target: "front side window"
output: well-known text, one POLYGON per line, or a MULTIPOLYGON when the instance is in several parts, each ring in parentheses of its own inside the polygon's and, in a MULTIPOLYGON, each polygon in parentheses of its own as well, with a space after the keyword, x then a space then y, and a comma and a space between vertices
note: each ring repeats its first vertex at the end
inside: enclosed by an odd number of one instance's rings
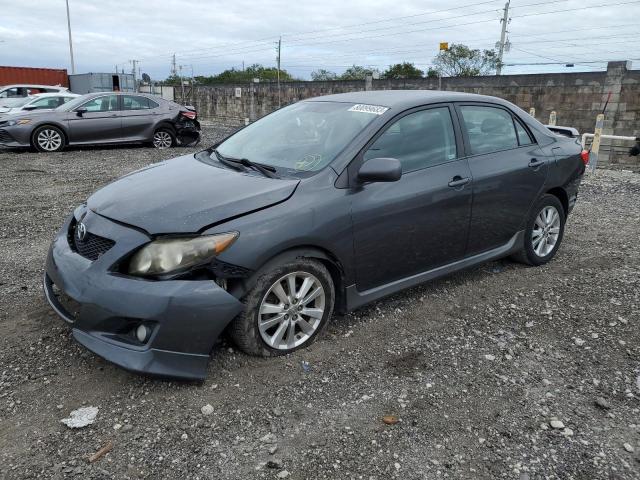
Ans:
POLYGON ((462 114, 464 126, 467 132, 471 149, 471 154, 475 155, 483 154, 516 148, 519 147, 513 120, 511 114, 501 108, 481 106, 461 106, 460 110, 462 114))
POLYGON ((392 124, 374 143, 364 154, 364 160, 380 157, 396 158, 401 162, 404 174, 413 171, 449 162, 457 157, 455 136, 450 112, 447 107, 439 107, 415 112, 407 115, 392 124))
POLYGON ((317 101, 304 101, 283 108, 244 128, 224 141, 217 147, 217 151, 224 156, 238 159, 245 158, 255 162, 289 170, 293 173, 317 171, 329 164, 364 128, 387 109, 386 107, 348 103, 317 101))
POLYGON ((123 95, 123 110, 143 110, 147 109, 154 108, 146 97, 129 95, 123 95))
POLYGON ((82 105, 82 107, 87 109, 88 112, 100 112, 113 111, 118 110, 117 103, 117 95, 108 95, 95 98, 89 101, 82 105))

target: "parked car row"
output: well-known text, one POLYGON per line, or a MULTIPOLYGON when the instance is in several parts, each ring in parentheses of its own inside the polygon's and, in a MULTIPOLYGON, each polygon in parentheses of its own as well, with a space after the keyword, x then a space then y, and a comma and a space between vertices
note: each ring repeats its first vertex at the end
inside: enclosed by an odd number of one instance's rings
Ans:
POLYGON ((76 95, 66 90, 59 91, 28 96, 16 96, 0 97, 0 146, 17 148, 30 147, 42 152, 54 152, 62 150, 67 146, 80 145, 134 143, 148 143, 157 148, 166 148, 178 145, 196 144, 200 138, 200 127, 195 110, 153 95, 137 93, 106 92, 76 95))

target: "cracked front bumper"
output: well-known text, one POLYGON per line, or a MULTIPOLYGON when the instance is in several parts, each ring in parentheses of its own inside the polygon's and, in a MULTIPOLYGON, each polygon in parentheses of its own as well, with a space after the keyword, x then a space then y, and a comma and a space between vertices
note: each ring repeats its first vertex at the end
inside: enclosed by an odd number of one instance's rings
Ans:
POLYGON ((104 358, 128 370, 155 375, 188 379, 201 379, 205 377, 210 352, 218 337, 228 324, 243 308, 243 304, 211 280, 149 280, 130 277, 110 270, 112 265, 127 254, 150 240, 144 233, 121 225, 88 211, 82 220, 90 233, 115 241, 115 245, 93 262, 72 249, 68 235, 73 216, 69 217, 52 243, 47 259, 44 280, 45 297, 54 310, 71 326, 74 338, 85 347, 104 358), (133 332, 141 323, 149 328, 150 334, 145 342, 139 342, 133 332))

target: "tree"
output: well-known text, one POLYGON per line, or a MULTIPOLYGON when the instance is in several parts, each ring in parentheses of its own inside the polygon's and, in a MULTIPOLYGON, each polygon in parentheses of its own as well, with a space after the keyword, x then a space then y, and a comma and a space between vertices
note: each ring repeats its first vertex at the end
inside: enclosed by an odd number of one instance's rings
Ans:
POLYGON ((485 75, 494 73, 499 63, 497 53, 493 50, 485 50, 471 49, 465 45, 459 44, 452 44, 449 49, 439 52, 433 62, 435 69, 443 76, 472 76, 485 75))
POLYGON ((338 77, 336 73, 323 69, 319 69, 312 72, 311 75, 312 80, 316 81, 320 81, 337 80, 338 77))
POLYGON ((389 66, 389 68, 382 74, 384 78, 389 79, 416 78, 422 78, 424 72, 416 67, 413 63, 405 62, 389 66))
POLYGON ((375 72, 380 72, 376 69, 370 69, 360 66, 353 65, 346 70, 339 77, 340 80, 364 80, 367 75, 371 75, 375 72))
MULTIPOLYGON (((265 67, 259 64, 254 64, 243 70, 232 68, 224 71, 216 75, 210 76, 196 76, 195 80, 198 84, 205 85, 210 85, 224 83, 246 83, 251 82, 254 78, 258 78, 261 82, 273 82, 277 80, 278 74, 277 68, 273 67, 265 67)), ((285 70, 280 69, 280 81, 290 81, 295 79, 285 70)), ((176 82, 179 83, 179 78, 176 82)))
POLYGON ((431 67, 430 67, 427 72, 426 76, 429 78, 436 78, 440 76, 440 73, 435 69, 431 67))

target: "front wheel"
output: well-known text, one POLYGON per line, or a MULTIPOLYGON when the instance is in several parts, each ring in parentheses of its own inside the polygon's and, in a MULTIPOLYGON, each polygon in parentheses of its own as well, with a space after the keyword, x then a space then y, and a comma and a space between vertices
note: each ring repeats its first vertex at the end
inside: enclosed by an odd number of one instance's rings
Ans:
POLYGON ((154 147, 160 149, 164 149, 169 148, 175 146, 176 142, 176 137, 173 131, 168 128, 160 128, 154 132, 153 137, 152 143, 154 147))
POLYGON ((311 344, 327 324, 333 311, 335 292, 332 278, 326 267, 319 262, 308 259, 298 259, 292 262, 284 264, 260 275, 253 288, 244 299, 245 309, 233 322, 230 327, 230 334, 235 343, 246 353, 261 356, 273 356, 287 354, 311 344))
POLYGON ((45 125, 38 128, 33 132, 32 141, 33 147, 40 152, 57 152, 62 150, 65 145, 65 140, 64 133, 57 127, 45 125))
POLYGON ((523 263, 536 266, 545 264, 554 257, 562 241, 566 219, 563 206, 557 197, 546 193, 535 205, 527 222, 523 249, 514 255, 515 259, 523 263))

